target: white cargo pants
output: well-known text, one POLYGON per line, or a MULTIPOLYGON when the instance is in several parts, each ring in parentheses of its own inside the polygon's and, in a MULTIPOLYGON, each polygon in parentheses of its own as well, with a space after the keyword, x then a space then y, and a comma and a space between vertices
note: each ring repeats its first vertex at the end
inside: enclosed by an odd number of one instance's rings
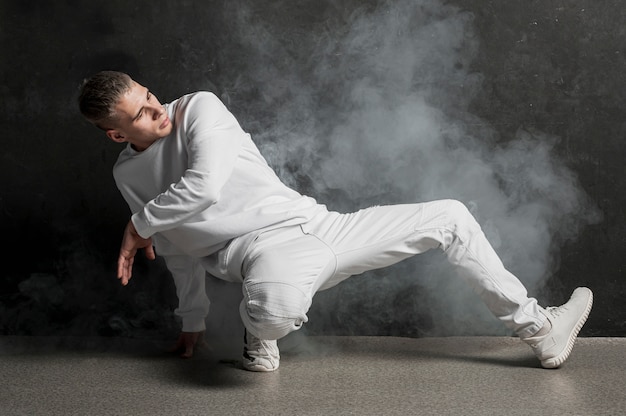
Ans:
POLYGON ((247 330, 261 339, 278 339, 301 327, 308 319, 306 314, 317 291, 331 287, 351 276, 393 264, 412 256, 434 248, 442 249, 461 277, 467 281, 495 316, 521 337, 533 335, 542 327, 545 320, 534 298, 529 298, 526 289, 516 277, 506 270, 474 218, 461 202, 453 200, 442 200, 426 203, 372 207, 348 214, 325 211, 306 224, 281 228, 261 233, 251 242, 238 246, 240 256, 229 254, 229 258, 242 258, 240 268, 243 281, 243 300, 240 306, 241 317, 247 330))

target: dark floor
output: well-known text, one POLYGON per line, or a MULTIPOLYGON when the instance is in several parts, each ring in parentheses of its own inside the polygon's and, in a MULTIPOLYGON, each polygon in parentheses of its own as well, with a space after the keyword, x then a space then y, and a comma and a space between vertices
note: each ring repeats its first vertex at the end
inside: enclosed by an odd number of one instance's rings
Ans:
POLYGON ((283 356, 280 369, 274 373, 253 373, 243 370, 239 361, 239 344, 225 342, 197 354, 193 359, 184 360, 163 352, 164 345, 157 342, 123 339, 0 337, 0 414, 6 415, 321 415, 626 415, 626 338, 580 338, 569 360, 558 370, 543 370, 527 346, 514 337, 399 338, 395 337, 295 337, 282 343, 283 356))

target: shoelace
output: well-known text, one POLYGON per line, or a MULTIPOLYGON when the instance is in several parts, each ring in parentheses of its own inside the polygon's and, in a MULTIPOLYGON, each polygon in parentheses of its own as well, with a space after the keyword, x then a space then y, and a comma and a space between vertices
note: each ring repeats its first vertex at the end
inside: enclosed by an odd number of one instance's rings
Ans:
POLYGON ((550 307, 546 308, 546 311, 550 313, 552 316, 556 318, 557 317, 564 312, 567 311, 567 307, 564 305, 563 305, 559 307, 550 307))
POLYGON ((252 357, 258 357, 271 356, 275 353, 272 348, 268 348, 266 344, 262 340, 248 334, 247 334, 246 338, 245 353, 252 357))

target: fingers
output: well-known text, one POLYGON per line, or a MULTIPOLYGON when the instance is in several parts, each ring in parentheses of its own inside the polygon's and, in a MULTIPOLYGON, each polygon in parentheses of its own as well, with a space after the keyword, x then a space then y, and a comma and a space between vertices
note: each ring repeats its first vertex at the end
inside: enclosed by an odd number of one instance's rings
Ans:
POLYGON ((151 239, 150 241, 150 244, 145 247, 145 254, 148 259, 153 260, 156 258, 156 254, 155 253, 154 248, 151 243, 151 239))
POLYGON ((134 263, 134 259, 138 249, 144 248, 146 257, 150 260, 154 260, 156 258, 156 254, 152 245, 152 239, 142 239, 139 237, 134 240, 126 235, 123 239, 118 260, 117 275, 123 285, 127 285, 132 275, 132 268, 134 263))
POLYGON ((193 343, 189 343, 185 345, 185 350, 181 355, 182 358, 191 358, 193 355, 194 349, 194 345, 193 343))
POLYGON ((179 355, 183 358, 190 358, 193 356, 195 347, 200 347, 203 345, 205 345, 203 337, 204 332, 182 332, 179 337, 175 345, 168 350, 168 352, 176 352, 182 350, 184 351, 179 355))
POLYGON ((142 238, 137 232, 131 220, 126 225, 122 239, 118 261, 117 275, 123 285, 127 285, 132 275, 132 268, 137 250, 143 248, 145 249, 146 257, 153 261, 156 257, 151 238, 142 238))
POLYGON ((199 333, 183 333, 183 340, 185 351, 181 355, 182 358, 192 358, 194 351, 194 347, 199 337, 199 333))
POLYGON ((134 261, 134 257, 127 258, 124 254, 120 253, 118 260, 117 276, 121 281, 121 285, 127 285, 132 275, 132 268, 134 261))

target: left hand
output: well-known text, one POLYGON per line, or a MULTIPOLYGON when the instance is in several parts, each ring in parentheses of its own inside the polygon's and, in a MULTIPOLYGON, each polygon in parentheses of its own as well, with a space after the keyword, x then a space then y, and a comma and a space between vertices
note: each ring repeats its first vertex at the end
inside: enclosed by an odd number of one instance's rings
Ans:
POLYGON ((180 356, 183 358, 191 358, 194 352, 194 348, 200 349, 207 346, 207 344, 204 339, 204 331, 199 332, 181 332, 177 341, 175 345, 169 349, 169 352, 176 352, 181 350, 183 351, 180 356))
POLYGON ((117 276, 121 281, 122 285, 127 285, 132 275, 132 267, 134 262, 134 258, 138 249, 145 249, 145 254, 148 259, 154 260, 156 256, 152 244, 152 239, 150 238, 145 239, 138 234, 131 220, 129 221, 125 229, 120 250, 118 261, 117 276))

